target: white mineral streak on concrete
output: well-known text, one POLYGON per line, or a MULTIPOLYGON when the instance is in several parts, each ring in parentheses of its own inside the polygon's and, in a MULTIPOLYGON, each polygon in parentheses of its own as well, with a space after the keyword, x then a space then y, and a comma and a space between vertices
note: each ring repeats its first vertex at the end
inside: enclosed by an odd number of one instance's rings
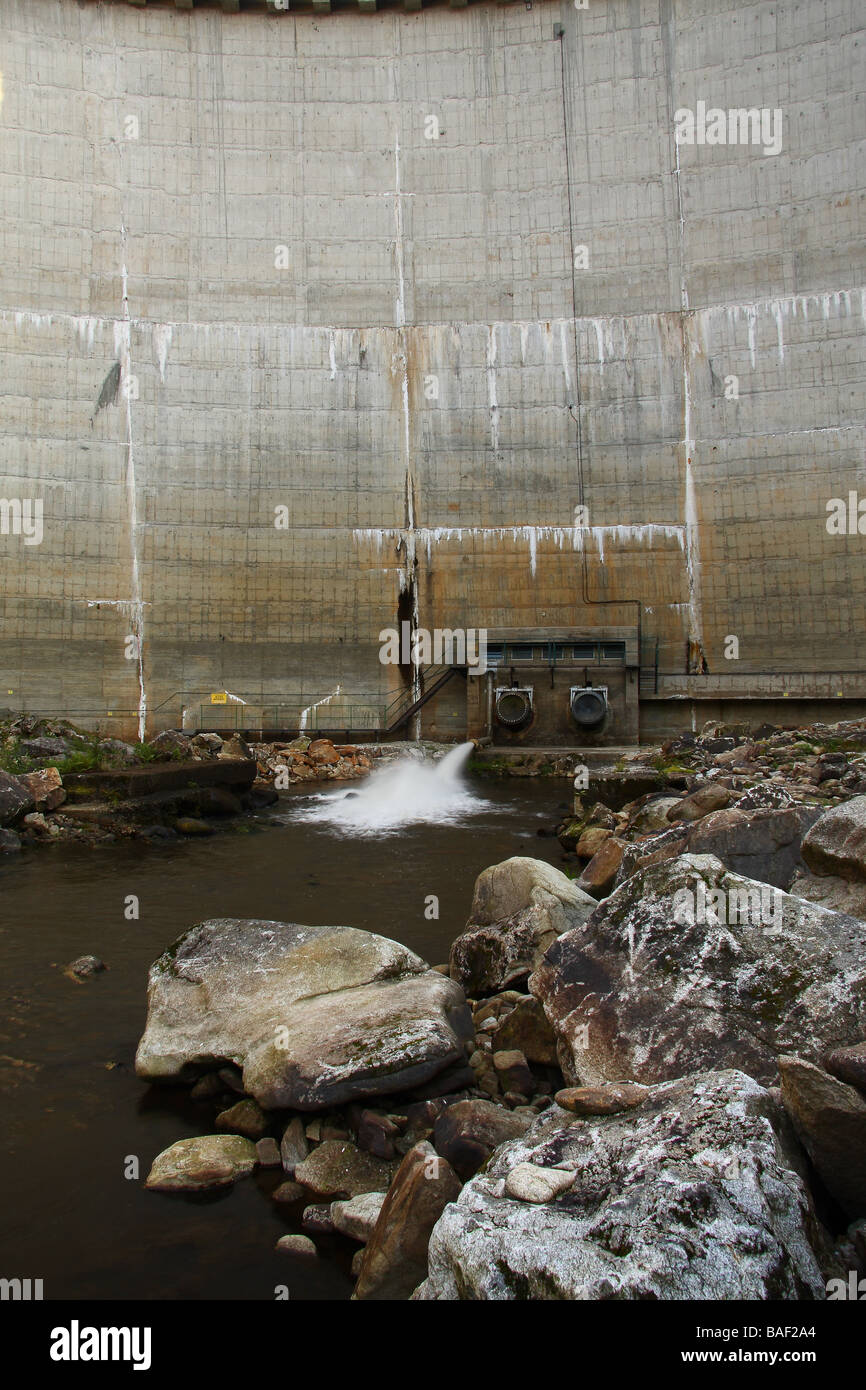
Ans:
POLYGON ((597 349, 597 360, 603 376, 605 364, 605 354, 604 325, 602 319, 594 318, 590 320, 595 330, 597 349))
POLYGON ((610 539, 625 548, 631 542, 640 546, 657 544, 660 539, 675 540, 682 551, 687 551, 687 527, 670 523, 641 523, 586 527, 569 527, 529 525, 509 527, 457 526, 417 527, 408 532, 405 528, 355 528, 351 534, 356 543, 373 545, 379 554, 387 540, 396 540, 398 552, 403 545, 409 552, 410 536, 425 548, 428 565, 431 561, 434 548, 452 542, 459 545, 480 540, 523 542, 528 546, 531 575, 535 576, 539 543, 550 542, 561 551, 568 543, 577 553, 583 550, 584 536, 589 535, 596 545, 600 561, 604 564, 605 542, 610 539))
POLYGON ((336 351, 335 334, 333 330, 329 330, 329 356, 330 380, 335 380, 337 376, 336 351))
POLYGON ((567 329, 566 320, 560 321, 560 340, 562 363, 566 395, 566 405, 572 405, 571 378, 569 364, 569 354, 567 338, 567 329))
POLYGON ((677 200, 679 232, 681 279, 680 283, 681 295, 681 307, 684 312, 689 309, 688 290, 684 271, 685 261, 685 225, 681 183, 681 176, 679 156, 679 145, 675 138, 674 142, 675 156, 675 181, 677 200))
POLYGON ((299 731, 304 731, 307 727, 307 719, 312 711, 328 703, 341 693, 341 685, 338 684, 335 690, 328 695, 306 707, 301 712, 299 719, 299 731))
POLYGON ((75 319, 75 325, 79 341, 89 352, 93 348, 96 331, 100 321, 95 316, 80 316, 75 319))
POLYGON ((397 297, 395 303, 395 324, 399 327, 404 327, 406 322, 405 305, 403 224, 402 198, 400 183, 400 155, 399 136, 395 132, 395 189, 394 194, 395 240, 394 246, 397 281, 397 297))
POLYGON ((497 348, 496 329, 495 325, 490 325, 488 329, 488 336, 486 360, 488 391, 488 403, 490 416, 491 446, 495 451, 499 449, 499 408, 497 396, 496 366, 497 356, 497 348))
POLYGON ((121 222, 122 281, 123 289, 122 299, 123 319, 115 322, 115 348, 121 371, 121 385, 126 405, 127 451, 126 485, 131 568, 132 626, 136 640, 139 688, 138 721, 138 741, 145 741, 147 704, 144 668, 144 619, 140 575, 138 545, 137 495, 132 417, 131 368, 131 325, 128 300, 128 276, 126 264, 126 248, 127 234, 125 225, 121 222))
POLYGON ((780 363, 784 362, 785 349, 784 340, 783 321, 786 315, 786 306, 776 301, 773 306, 773 312, 776 324, 778 357, 780 363))
POLYGON ((153 351, 156 358, 161 381, 165 383, 165 374, 169 349, 172 341, 173 332, 172 325, 160 323, 152 326, 152 337, 153 351))
POLYGON ((701 565, 698 509, 693 467, 694 444, 692 423, 691 332, 693 325, 690 317, 683 320, 683 349, 684 495, 685 547, 689 602, 689 637, 692 642, 702 643, 701 587, 701 565))

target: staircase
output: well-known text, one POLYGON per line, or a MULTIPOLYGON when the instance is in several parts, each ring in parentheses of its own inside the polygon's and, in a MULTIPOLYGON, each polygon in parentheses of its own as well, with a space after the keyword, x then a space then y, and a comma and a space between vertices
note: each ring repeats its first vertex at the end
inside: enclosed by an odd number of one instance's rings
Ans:
POLYGON ((419 697, 413 698, 412 691, 404 691, 385 709, 383 721, 383 731, 389 734, 393 733, 403 726, 436 694, 451 680, 458 671, 465 675, 463 668, 455 666, 434 666, 424 670, 424 691, 419 697))

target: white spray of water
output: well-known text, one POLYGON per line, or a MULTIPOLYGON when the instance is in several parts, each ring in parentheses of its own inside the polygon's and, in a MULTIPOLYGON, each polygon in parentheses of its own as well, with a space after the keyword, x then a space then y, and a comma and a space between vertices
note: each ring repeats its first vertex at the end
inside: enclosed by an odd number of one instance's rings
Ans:
POLYGON ((462 773, 474 746, 470 741, 453 749, 437 763, 422 762, 416 757, 408 756, 373 772, 356 792, 339 791, 317 796, 294 809, 291 818, 336 827, 344 834, 371 836, 393 833, 413 824, 454 824, 487 808, 489 804, 469 790, 462 773))

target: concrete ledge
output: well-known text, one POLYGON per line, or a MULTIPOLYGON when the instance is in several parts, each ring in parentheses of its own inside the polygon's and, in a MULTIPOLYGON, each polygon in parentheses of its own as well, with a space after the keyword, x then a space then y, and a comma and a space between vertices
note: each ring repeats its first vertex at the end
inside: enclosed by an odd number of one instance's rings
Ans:
POLYGON ((236 793, 248 790, 256 778, 257 768, 253 759, 216 759, 212 761, 188 761, 149 765, 130 769, 112 770, 98 770, 67 775, 63 781, 71 802, 79 801, 86 795, 115 795, 122 799, 138 799, 152 794, 185 792, 191 788, 220 787, 236 793))

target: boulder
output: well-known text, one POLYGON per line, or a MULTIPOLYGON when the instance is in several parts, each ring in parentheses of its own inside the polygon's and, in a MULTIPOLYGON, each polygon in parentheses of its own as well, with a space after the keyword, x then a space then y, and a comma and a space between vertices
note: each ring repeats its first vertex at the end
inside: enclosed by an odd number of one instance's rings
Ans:
POLYGON ((611 891, 622 862, 627 843, 611 834, 596 852, 576 881, 577 887, 597 899, 605 896, 611 891))
POLYGON ((162 731, 149 742, 148 747, 163 756, 188 758, 192 756, 192 746, 191 739, 181 731, 169 729, 162 731))
POLYGON ((795 800, 790 791, 779 783, 773 782, 765 782, 761 784, 750 787, 740 798, 737 803, 738 808, 745 811, 759 809, 786 808, 792 806, 795 800))
POLYGON ((367 1192, 382 1192, 388 1188, 396 1166, 360 1150, 349 1141, 326 1140, 313 1150, 306 1159, 295 1167, 294 1179, 319 1197, 342 1197, 351 1198, 367 1192))
POLYGON ((643 1103, 649 1093, 646 1087, 629 1083, 608 1083, 602 1086, 566 1088, 558 1092, 553 1099, 560 1108, 579 1115, 606 1115, 620 1113, 643 1103))
POLYGON ((217 755, 219 760, 253 760, 253 754, 244 739, 237 735, 233 735, 224 742, 217 755))
POLYGON ((612 833, 611 829, 594 825, 586 828, 579 837, 575 846, 575 851, 578 856, 587 860, 592 859, 605 842, 610 838, 612 833))
POLYGON ((511 1010, 501 1020, 491 1036, 494 1051, 519 1050, 529 1062, 544 1065, 557 1065, 556 1037, 540 1003, 533 996, 522 996, 511 1010))
POLYGON ((866 1216, 866 1100, 858 1090, 818 1067, 797 1057, 783 1056, 778 1059, 783 1101, 790 1114, 797 1132, 827 1190, 852 1218, 866 1216))
POLYGON ((215 787, 204 787, 197 793, 197 808, 201 815, 222 817, 227 816, 238 816, 242 811, 243 807, 238 797, 225 788, 215 787))
POLYGON ((376 1224, 387 1194, 383 1192, 366 1192, 346 1201, 337 1201, 331 1204, 331 1219, 336 1231, 362 1243, 369 1241, 376 1224))
POLYGON ((20 852, 22 847, 19 835, 14 831, 10 829, 0 829, 0 854, 20 852))
POLYGON ((228 1109, 219 1113, 214 1122, 217 1129, 242 1135, 254 1141, 261 1139, 266 1133, 270 1120, 254 1100, 248 1098, 239 1101, 228 1109))
POLYGON ((847 880, 866 881, 866 796, 857 796, 824 812, 811 828, 803 840, 802 849, 803 858, 813 873, 835 875, 847 880))
POLYGON ((787 889, 796 870, 802 868, 801 847, 804 836, 821 814, 821 808, 801 804, 781 809, 743 810, 741 803, 736 807, 714 812, 690 828, 688 836, 688 853, 714 855, 729 869, 748 878, 787 889))
POLYGON ((629 829, 641 834, 650 833, 666 829, 669 825, 668 814, 681 804, 683 798, 666 796, 654 796, 643 802, 629 816, 629 829))
POLYGON ((596 905, 594 900, 554 867, 543 861, 517 856, 484 870, 476 881, 470 917, 465 932, 453 943, 449 963, 450 975, 473 995, 496 991, 530 973, 557 935, 583 923, 596 905))
POLYGON ((617 888, 633 874, 654 864, 675 858, 687 850, 689 826, 685 823, 640 838, 624 847, 621 863, 613 885, 617 888))
POLYGON ((133 746, 119 739, 108 738, 98 741, 96 748, 100 763, 107 763, 113 765, 132 765, 138 763, 138 754, 133 746))
POLYGON ((311 742, 307 751, 308 758, 315 764, 329 765, 337 763, 340 756, 331 741, 326 739, 316 739, 311 742))
POLYGON ((225 1086, 217 1072, 208 1072, 201 1076, 190 1089, 190 1099, 197 1103, 205 1103, 218 1098, 222 1098, 226 1090, 225 1086))
POLYGON ((81 980, 103 972, 107 969, 105 963, 99 958, 94 955, 83 955, 70 962, 65 968, 64 973, 81 980))
POLYGON ((595 910, 585 927, 558 937, 530 981, 531 992, 539 998, 557 1035, 560 1063, 567 1083, 596 1085, 616 1080, 664 1081, 701 1069, 735 1066, 767 1084, 775 1080, 777 1054, 791 1051, 816 1062, 825 1051, 860 1040, 866 1031, 866 923, 827 911, 729 872, 713 857, 685 855, 653 865, 630 878, 595 910))
POLYGON ((304 1123, 300 1116, 295 1116, 287 1125, 283 1133, 280 1146, 280 1152, 282 1167, 287 1176, 292 1177, 298 1165, 305 1160, 309 1152, 309 1145, 305 1132, 304 1123))
POLYGON ((277 1253, 285 1254, 307 1258, 316 1257, 318 1253, 316 1246, 310 1237, 302 1234, 293 1234, 289 1233, 279 1238, 274 1246, 277 1253))
POLYGON ((667 812, 667 819, 669 823, 684 821, 688 822, 696 821, 713 812, 728 806, 731 800, 731 793, 729 789, 713 781, 698 788, 688 796, 676 802, 667 812))
POLYGON ((413 1147, 405 1156, 389 1190, 366 1248, 353 1299, 365 1301, 407 1300, 427 1270, 427 1249, 431 1231, 444 1210, 460 1193, 460 1182, 446 1160, 438 1155, 429 1143, 421 1142, 413 1147))
POLYGON ((355 1119, 357 1144, 360 1148, 384 1159, 392 1159, 395 1153, 394 1142, 400 1135, 399 1127, 387 1116, 369 1109, 362 1109, 355 1119))
POLYGON ((796 872, 788 887, 791 894, 834 911, 866 919, 866 882, 846 879, 835 875, 817 875, 804 869, 796 872))
POLYGON ((65 738, 47 736, 21 740, 19 747, 19 752, 29 759, 38 760, 63 759, 69 756, 74 750, 73 743, 65 738))
POLYGON ((330 1203, 309 1204, 303 1211, 301 1221, 303 1229, 319 1235, 334 1233, 334 1228, 330 1213, 331 1207, 330 1203))
POLYGON ((252 799, 253 808, 258 809, 275 804, 279 799, 279 794, 272 784, 258 777, 253 783, 250 789, 249 795, 252 799))
POLYGON ((313 927, 259 920, 215 919, 192 928, 153 964, 149 976, 147 1025, 136 1058, 137 1074, 148 1081, 185 1081, 229 1058, 243 1068, 243 1089, 265 1109, 321 1110, 360 1098, 413 1089, 465 1056, 465 1044, 472 1036, 471 1018, 461 989, 402 945, 371 933, 345 927, 313 927))
POLYGON ((827 1070, 842 1081, 858 1089, 866 1095, 866 1040, 851 1046, 834 1050, 825 1059, 825 1065, 827 1070))
POLYGON ((518 1050, 494 1052, 492 1058, 493 1063, 501 1089, 505 1093, 517 1093, 528 1098, 534 1093, 535 1085, 533 1077, 523 1053, 518 1050))
POLYGON ((195 817, 180 817, 175 822, 174 827, 178 833, 191 837, 200 836, 211 836, 214 832, 214 827, 207 822, 195 817))
POLYGON ((502 1147, 444 1211, 429 1240, 429 1276, 414 1296, 419 1300, 808 1300, 824 1298, 824 1281, 815 1252, 816 1224, 781 1108, 768 1091, 738 1071, 694 1075, 652 1088, 643 1105, 626 1113, 578 1121, 555 1106, 539 1117, 524 1137, 502 1147), (514 1182, 514 1172, 525 1165, 548 1172, 551 1187, 570 1181, 565 1190, 539 1203, 541 1179, 514 1182))
POLYGON ((287 1179, 278 1185, 270 1194, 273 1201, 282 1204, 291 1204, 302 1200, 306 1200, 308 1195, 306 1189, 300 1184, 291 1179, 287 1179))
POLYGON ((34 797, 28 787, 18 778, 0 769, 0 827, 11 827, 21 821, 25 815, 33 812, 35 805, 34 797))
POLYGON ((209 732, 205 731, 194 736, 191 741, 193 748, 212 753, 218 753, 222 747, 224 742, 221 736, 214 732, 209 732))
POLYGON ((508 1196, 520 1201, 540 1204, 549 1202, 571 1187, 575 1181, 576 1171, 553 1167, 546 1167, 531 1163, 520 1163, 510 1170, 505 1180, 504 1189, 508 1196))
POLYGON ((37 810, 41 812, 55 810, 67 799, 60 774, 56 767, 47 767, 33 772, 20 775, 19 780, 30 792, 37 810))
POLYGON ((524 1133, 529 1123, 528 1116, 515 1114, 501 1106, 481 1099, 468 1099, 457 1103, 444 1110, 435 1121, 433 1140, 436 1151, 445 1158, 460 1176, 466 1178, 475 1173, 499 1145, 524 1133))
POLYGON ((259 1166, 265 1168, 281 1168, 280 1150, 274 1137, 266 1136, 255 1141, 256 1152, 259 1166))
POLYGON ((149 1189, 172 1191, 204 1190, 228 1185, 253 1172, 258 1162, 255 1145, 247 1138, 234 1134, 205 1136, 178 1141, 155 1158, 145 1185, 149 1189))

